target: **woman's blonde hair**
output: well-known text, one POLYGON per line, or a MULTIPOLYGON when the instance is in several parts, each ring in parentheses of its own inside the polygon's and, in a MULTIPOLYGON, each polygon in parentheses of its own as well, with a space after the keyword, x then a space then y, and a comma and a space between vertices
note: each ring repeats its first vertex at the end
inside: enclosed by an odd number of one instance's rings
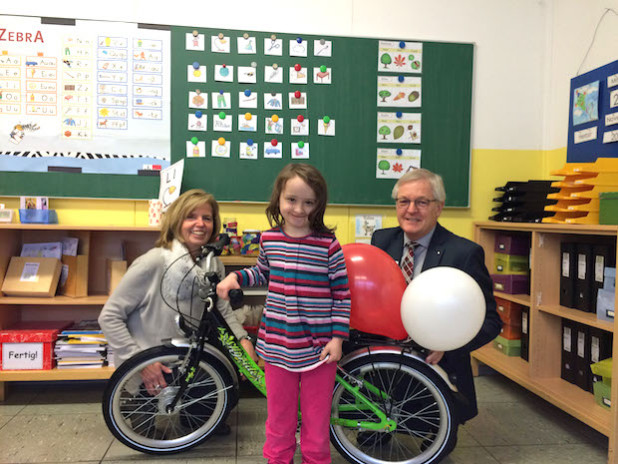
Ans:
POLYGON ((171 205, 163 215, 162 219, 160 236, 155 244, 158 247, 170 249, 173 240, 176 239, 183 242, 181 231, 183 221, 197 208, 206 204, 211 206, 213 218, 213 232, 208 242, 214 242, 218 235, 221 227, 221 223, 218 204, 213 195, 206 192, 200 189, 192 189, 180 195, 171 205))

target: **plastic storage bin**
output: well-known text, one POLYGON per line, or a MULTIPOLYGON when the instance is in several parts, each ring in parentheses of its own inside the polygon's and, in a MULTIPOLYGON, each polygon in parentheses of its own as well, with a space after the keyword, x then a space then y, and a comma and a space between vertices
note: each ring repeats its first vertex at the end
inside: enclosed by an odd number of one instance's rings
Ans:
POLYGON ((20 222, 24 224, 32 223, 43 224, 54 224, 58 223, 57 215, 55 210, 51 209, 44 210, 36 209, 19 209, 20 222))
POLYGON ((610 225, 614 225, 618 224, 618 192, 601 192, 599 195, 599 224, 610 225))

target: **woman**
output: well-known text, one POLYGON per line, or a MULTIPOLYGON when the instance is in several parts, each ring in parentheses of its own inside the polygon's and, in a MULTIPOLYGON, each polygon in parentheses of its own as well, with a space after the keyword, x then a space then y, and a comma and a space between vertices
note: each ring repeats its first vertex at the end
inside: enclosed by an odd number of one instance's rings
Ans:
MULTIPOLYGON (((148 348, 160 345, 162 339, 175 337, 179 335, 175 320, 176 312, 163 300, 162 293, 168 303, 195 317, 200 317, 204 304, 199 298, 194 280, 203 278, 205 262, 195 263, 202 245, 215 241, 221 225, 218 205, 213 196, 199 189, 193 189, 184 193, 169 207, 162 220, 161 232, 155 247, 134 261, 105 305, 98 319, 102 329, 114 353, 116 367, 135 354, 148 348)), ((246 332, 236 318, 228 302, 220 299, 216 306, 250 357, 257 359, 253 346, 246 332)), ((167 385, 163 373, 171 373, 170 369, 159 363, 154 363, 143 370, 141 374, 144 385, 148 392, 154 395, 167 385)), ((224 265, 216 258, 211 261, 221 279, 225 276, 224 265)))

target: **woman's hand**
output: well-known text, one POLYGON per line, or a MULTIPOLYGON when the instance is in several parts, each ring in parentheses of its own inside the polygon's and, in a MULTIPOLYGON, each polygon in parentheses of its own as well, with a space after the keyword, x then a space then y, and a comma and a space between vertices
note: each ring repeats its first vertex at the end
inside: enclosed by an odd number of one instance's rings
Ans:
POLYGON ((338 362, 342 356, 342 347, 343 339, 335 337, 325 345, 320 356, 320 360, 324 360, 328 355, 329 357, 326 361, 326 363, 338 362))
POLYGON ((229 300, 229 291, 233 289, 240 289, 240 285, 238 283, 237 277, 235 273, 231 273, 226 277, 217 285, 216 290, 218 297, 225 300, 229 300))
POLYGON ((171 369, 159 362, 157 362, 148 366, 141 371, 142 380, 146 389, 150 395, 155 396, 164 388, 167 386, 163 373, 170 374, 172 373, 171 369))
POLYGON ((240 343, 241 345, 254 362, 258 363, 258 357, 256 352, 255 351, 253 344, 249 338, 243 338, 240 343))

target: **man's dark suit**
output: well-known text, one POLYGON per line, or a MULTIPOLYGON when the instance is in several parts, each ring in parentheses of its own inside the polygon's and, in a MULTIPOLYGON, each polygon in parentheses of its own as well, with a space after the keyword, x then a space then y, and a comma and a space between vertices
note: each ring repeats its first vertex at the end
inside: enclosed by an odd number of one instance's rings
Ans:
MULTIPOLYGON (((482 290, 486 301, 486 316, 480 331, 470 342, 463 347, 445 353, 439 365, 443 367, 460 392, 464 395, 468 403, 458 408, 459 418, 461 424, 478 414, 477 404, 469 353, 493 340, 500 332, 502 322, 496 310, 496 304, 493 294, 493 285, 484 261, 484 251, 478 244, 454 234, 443 227, 437 224, 426 254, 421 272, 438 266, 449 266, 462 270, 474 278, 482 290)), ((380 248, 385 251, 399 263, 402 256, 404 241, 404 231, 399 227, 378 230, 372 235, 371 244, 380 248)))

